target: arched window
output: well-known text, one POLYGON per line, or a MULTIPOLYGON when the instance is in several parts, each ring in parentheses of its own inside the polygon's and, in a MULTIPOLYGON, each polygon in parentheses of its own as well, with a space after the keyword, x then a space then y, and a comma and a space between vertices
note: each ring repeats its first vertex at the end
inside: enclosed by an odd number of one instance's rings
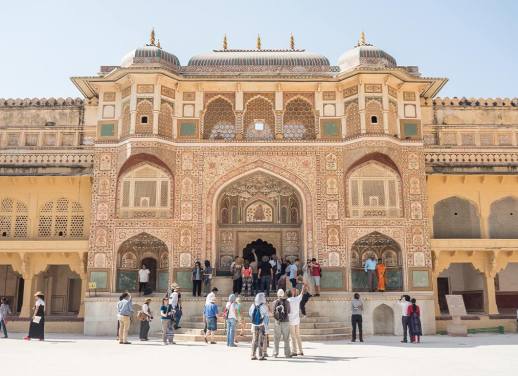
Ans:
POLYGON ((170 211, 170 179, 169 175, 160 169, 150 165, 144 164, 132 170, 123 176, 120 181, 121 186, 120 193, 120 213, 121 217, 167 217, 170 211))
POLYGON ((442 239, 453 238, 480 238, 480 220, 477 208, 468 200, 457 197, 451 197, 440 201, 434 205, 433 228, 434 238, 442 239))
POLYGON ((400 197, 401 186, 399 177, 397 173, 388 167, 376 162, 368 162, 355 170, 351 173, 348 179, 348 212, 350 217, 399 217, 402 215, 400 197))
POLYGON ((151 134, 153 126, 153 104, 151 99, 139 99, 137 105, 136 111, 136 115, 135 134, 151 134))
POLYGON ((394 102, 390 101, 389 105, 388 118, 388 129, 389 135, 393 136, 397 136, 398 132, 398 121, 397 104, 394 102))
POLYGON ((378 232, 373 232, 355 241, 351 248, 351 269, 352 287, 353 291, 368 291, 368 283, 367 276, 364 270, 365 262, 373 256, 378 262, 382 261, 386 268, 385 273, 386 290, 398 291, 402 289, 403 285, 403 258, 401 249, 398 243, 391 238, 378 232))
POLYGON ((355 102, 349 102, 345 104, 346 126, 346 134, 348 137, 360 134, 361 129, 360 122, 360 117, 358 104, 355 102))
POLYGON ((213 139, 219 139, 230 140, 235 138, 235 116, 232 104, 227 100, 221 97, 214 99, 207 104, 205 112, 203 116, 203 130, 204 138, 213 139))
POLYGON ((5 198, 0 201, 0 239, 9 238, 26 238, 28 235, 28 210, 26 205, 20 201, 8 198, 5 198))
POLYGON ((121 113, 121 120, 122 118, 121 124, 121 136, 124 137, 129 135, 130 131, 130 121, 131 123, 130 107, 128 103, 126 103, 123 107, 121 113))
POLYGON ((290 101, 286 104, 283 120, 283 136, 287 139, 307 139, 314 138, 315 132, 315 114, 311 104, 307 101, 301 98, 297 98, 290 101))
POLYGON ((165 137, 169 139, 172 138, 173 122, 173 106, 174 105, 162 100, 161 107, 158 122, 158 134, 163 137, 165 137))
POLYGON ((384 133, 383 122, 382 115, 383 117, 382 107, 381 103, 376 99, 370 99, 366 104, 365 110, 367 118, 366 127, 367 133, 384 133))
POLYGON ((247 102, 243 117, 243 122, 246 138, 250 140, 270 140, 274 138, 275 120, 275 115, 273 105, 270 101, 263 97, 256 97, 247 102))
POLYGON ((66 198, 60 198, 54 201, 47 201, 40 209, 38 223, 38 236, 44 238, 80 238, 84 237, 84 214, 83 209, 79 202, 71 201, 66 198))
POLYGON ((490 238, 510 239, 514 239, 518 238, 518 198, 514 197, 506 197, 492 203, 489 218, 489 232, 490 238))

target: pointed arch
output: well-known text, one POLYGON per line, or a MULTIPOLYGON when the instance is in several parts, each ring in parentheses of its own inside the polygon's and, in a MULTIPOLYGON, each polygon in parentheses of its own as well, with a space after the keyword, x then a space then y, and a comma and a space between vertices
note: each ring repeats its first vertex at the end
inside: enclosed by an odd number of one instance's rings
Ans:
POLYGON ((129 135, 130 134, 131 120, 130 106, 128 101, 128 103, 123 104, 123 105, 121 113, 121 137, 125 137, 129 135))
POLYGON ((301 96, 295 96, 285 103, 283 118, 283 136, 287 139, 311 139, 315 138, 316 130, 316 114, 313 105, 305 98, 301 96))
POLYGON ((43 238, 61 238, 80 239, 85 236, 85 215, 82 207, 80 203, 69 199, 65 197, 61 197, 57 199, 48 201, 40 207, 38 217, 38 237, 43 238))
POLYGON ((258 95, 251 98, 245 103, 245 107, 243 115, 243 125, 245 138, 251 140, 270 140, 274 138, 275 130, 275 116, 274 105, 268 98, 258 95))
POLYGON ((205 110, 202 116, 203 122, 203 137, 206 139, 221 139, 230 140, 235 138, 236 134, 236 118, 232 102, 228 98, 218 95, 209 100, 205 106, 205 110))
POLYGON ((139 99, 137 103, 136 109, 135 132, 137 134, 152 134, 153 126, 153 99, 139 99))
POLYGON ((469 200, 458 196, 453 196, 441 200, 434 204, 433 225, 433 232, 434 238, 442 239, 453 238, 481 238, 481 231, 479 211, 477 205, 469 200))
POLYGON ((29 215, 27 206, 24 202, 8 197, 0 199, 0 239, 19 238, 27 238, 29 234, 29 215))
POLYGON ((174 108, 174 104, 167 101, 162 101, 158 121, 158 135, 171 140, 173 133, 173 124, 174 108))

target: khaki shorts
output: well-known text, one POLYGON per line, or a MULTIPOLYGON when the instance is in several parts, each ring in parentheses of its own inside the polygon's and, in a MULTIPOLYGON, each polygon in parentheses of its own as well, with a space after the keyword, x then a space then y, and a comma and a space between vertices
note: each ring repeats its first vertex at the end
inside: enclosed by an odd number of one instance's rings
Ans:
POLYGON ((322 277, 318 276, 312 276, 312 277, 314 281, 315 286, 320 286, 320 278, 322 277))

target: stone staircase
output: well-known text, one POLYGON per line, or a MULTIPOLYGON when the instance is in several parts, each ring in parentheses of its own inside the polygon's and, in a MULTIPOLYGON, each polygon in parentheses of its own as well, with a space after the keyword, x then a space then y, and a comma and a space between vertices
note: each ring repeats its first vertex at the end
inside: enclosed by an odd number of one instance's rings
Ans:
MULTIPOLYGON (((314 341, 318 342, 323 341, 343 340, 351 338, 351 328, 340 322, 332 322, 329 317, 324 316, 317 312, 308 312, 307 316, 301 319, 301 325, 300 329, 302 341, 314 341)), ((203 331, 204 325, 202 316, 192 316, 183 318, 181 324, 182 328, 176 331, 175 336, 175 341, 204 341, 203 331)), ((236 331, 236 339, 240 342, 251 342, 252 338, 251 333, 251 324, 247 314, 245 314, 243 336, 239 336, 240 328, 238 327, 236 331)), ((215 337, 218 342, 226 342, 225 325, 224 318, 218 318, 218 330, 215 337)), ((270 341, 273 342, 273 320, 270 324, 270 341)))

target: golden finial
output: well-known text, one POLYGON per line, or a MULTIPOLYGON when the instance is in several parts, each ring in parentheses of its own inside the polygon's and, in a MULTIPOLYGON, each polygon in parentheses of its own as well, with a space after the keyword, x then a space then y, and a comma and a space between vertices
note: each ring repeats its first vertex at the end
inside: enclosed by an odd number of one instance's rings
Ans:
POLYGON ((161 49, 161 46, 160 41, 158 38, 156 46, 160 49, 161 49))
POLYGON ((155 31, 153 27, 150 34, 150 41, 149 46, 155 46, 155 31))
POLYGON ((258 33, 256 44, 256 49, 260 50, 261 48, 261 38, 259 34, 258 33))
POLYGON ((223 40, 223 49, 226 50, 228 49, 228 43, 227 36, 225 33, 223 40))
POLYGON ((295 50, 295 41, 293 33, 291 33, 290 36, 290 48, 291 50, 295 50))
POLYGON ((363 31, 360 33, 360 37, 358 42, 358 46, 362 46, 367 45, 365 34, 363 31))

